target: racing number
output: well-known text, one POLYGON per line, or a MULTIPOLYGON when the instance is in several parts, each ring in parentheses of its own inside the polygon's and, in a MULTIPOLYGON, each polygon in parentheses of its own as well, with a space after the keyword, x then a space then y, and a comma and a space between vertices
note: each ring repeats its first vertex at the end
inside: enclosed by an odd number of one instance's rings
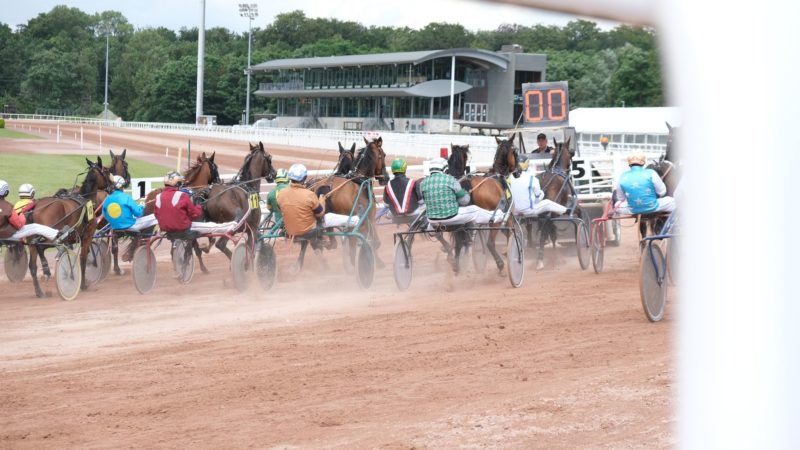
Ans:
POLYGON ((139 187, 139 198, 145 198, 146 194, 145 190, 146 188, 146 183, 144 180, 137 182, 137 186, 139 187))
POLYGON ((260 198, 258 193, 252 193, 249 198, 250 202, 250 205, 251 209, 258 209, 259 207, 259 202, 260 198))
POLYGON ((584 163, 586 161, 582 160, 573 160, 572 163, 573 178, 580 179, 578 178, 583 178, 586 174, 586 170, 582 167, 581 167, 584 163), (577 171, 577 174, 573 173, 577 171))

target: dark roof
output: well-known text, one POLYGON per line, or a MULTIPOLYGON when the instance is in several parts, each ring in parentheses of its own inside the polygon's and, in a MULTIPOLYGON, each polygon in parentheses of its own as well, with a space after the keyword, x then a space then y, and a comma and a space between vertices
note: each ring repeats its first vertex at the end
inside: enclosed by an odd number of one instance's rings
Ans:
POLYGON ((403 64, 407 63, 418 64, 432 59, 455 56, 459 58, 468 59, 483 65, 493 65, 506 70, 509 61, 507 57, 499 53, 476 49, 448 49, 440 50, 372 54, 286 59, 273 60, 252 66, 253 71, 290 70, 315 68, 342 67, 397 64, 403 64))

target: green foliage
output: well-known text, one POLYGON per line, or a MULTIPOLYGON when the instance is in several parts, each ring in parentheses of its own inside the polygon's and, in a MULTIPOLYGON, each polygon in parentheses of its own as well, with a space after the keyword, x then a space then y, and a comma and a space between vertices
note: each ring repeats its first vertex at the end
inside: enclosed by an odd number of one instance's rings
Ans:
POLYGON ((5 127, 5 120, 1 118, 0 119, 0 129, 4 129, 5 127))
MULTIPOLYGON (((104 93, 106 34, 109 42, 109 108, 126 120, 147 120, 193 122, 196 81, 197 28, 186 28, 176 31, 160 28, 135 29, 118 11, 105 11, 90 15, 76 8, 57 6, 48 12, 40 14, 15 31, 0 22, 0 100, 21 112, 54 111, 76 114, 88 114, 102 110, 104 93)), ((505 24, 494 30, 467 30, 462 25, 435 22, 421 28, 373 26, 330 18, 310 18, 301 10, 279 14, 271 23, 253 22, 252 65, 274 59, 458 48, 475 48, 496 51, 506 44, 520 44, 526 52, 547 54, 548 61, 547 80, 567 80, 570 84, 572 106, 614 106, 625 100, 626 105, 659 105, 664 102, 655 30, 624 25, 606 31, 587 20, 574 20, 564 26, 505 24)), ((207 114, 217 114, 219 124, 238 124, 244 104, 248 41, 247 33, 237 33, 224 28, 206 29, 204 109, 207 114)), ((261 97, 251 97, 252 111, 261 111, 274 102, 261 97)), ((259 77, 256 73, 250 91, 256 91, 259 77)))

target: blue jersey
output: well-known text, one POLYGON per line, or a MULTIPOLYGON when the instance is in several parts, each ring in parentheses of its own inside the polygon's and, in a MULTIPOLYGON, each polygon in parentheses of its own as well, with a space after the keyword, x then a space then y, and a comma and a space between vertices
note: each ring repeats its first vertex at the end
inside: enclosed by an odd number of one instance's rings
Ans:
POLYGON ((102 213, 104 217, 110 224, 113 230, 126 229, 133 225, 138 217, 142 217, 144 206, 137 205, 129 195, 120 190, 116 190, 106 198, 103 204, 102 213))
POLYGON ((620 185, 627 199, 628 205, 633 214, 644 214, 654 212, 658 207, 658 199, 657 190, 653 180, 658 175, 651 169, 647 169, 640 166, 632 166, 629 171, 625 172, 620 179, 620 185))

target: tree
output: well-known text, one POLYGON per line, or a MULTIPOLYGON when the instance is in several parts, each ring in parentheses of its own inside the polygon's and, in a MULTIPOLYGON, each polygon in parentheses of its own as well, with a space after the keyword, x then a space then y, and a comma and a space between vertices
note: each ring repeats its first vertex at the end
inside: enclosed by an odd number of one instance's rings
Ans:
POLYGON ((647 52, 629 44, 617 50, 617 56, 619 60, 618 70, 612 75, 610 86, 610 99, 614 105, 623 100, 627 106, 661 106, 664 100, 660 72, 660 66, 657 56, 652 52, 647 52))

